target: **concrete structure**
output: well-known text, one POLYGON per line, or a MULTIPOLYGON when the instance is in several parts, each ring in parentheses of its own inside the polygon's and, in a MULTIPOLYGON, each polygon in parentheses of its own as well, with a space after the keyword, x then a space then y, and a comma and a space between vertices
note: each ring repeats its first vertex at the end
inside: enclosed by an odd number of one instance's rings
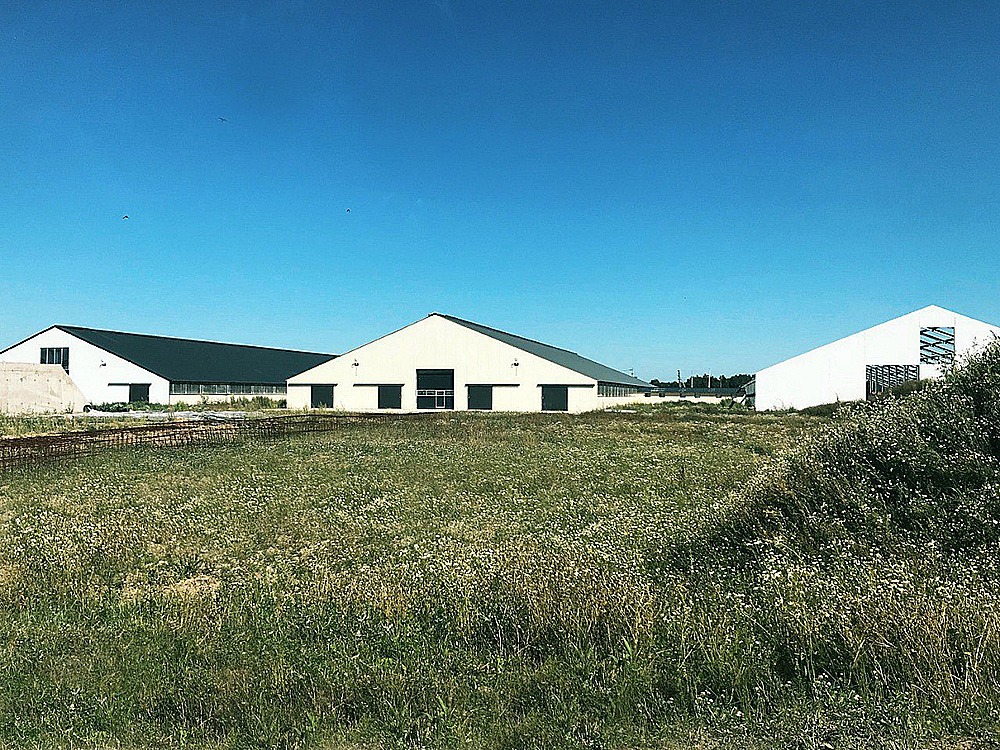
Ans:
POLYGON ((938 377, 949 367, 977 348, 1000 336, 1000 328, 936 306, 928 306, 774 365, 759 372, 748 390, 758 410, 808 407, 821 404, 869 398, 907 380, 938 377))
POLYGON ((275 399, 285 398, 286 378, 330 359, 334 355, 119 332, 71 326, 55 325, 0 352, 0 362, 54 365, 65 372, 90 404, 111 402, 194 403, 204 400, 224 401, 234 397, 265 396, 275 399))
POLYGON ((12 414, 79 411, 88 401, 60 365, 17 363, 0 363, 0 413, 12 414))
POLYGON ((290 408, 329 407, 351 411, 465 409, 529 412, 536 410, 581 412, 642 399, 650 384, 566 350, 450 316, 434 313, 425 318, 288 379, 287 401, 290 408))

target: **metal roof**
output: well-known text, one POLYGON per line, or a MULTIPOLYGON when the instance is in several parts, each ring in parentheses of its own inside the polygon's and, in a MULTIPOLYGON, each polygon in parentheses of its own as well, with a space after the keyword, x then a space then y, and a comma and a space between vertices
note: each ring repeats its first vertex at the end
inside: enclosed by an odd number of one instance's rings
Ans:
POLYGON ((431 313, 441 317, 561 366, 598 381, 620 385, 629 385, 650 388, 650 384, 637 378, 581 356, 574 352, 553 346, 442 313, 431 313))
POLYGON ((245 345, 103 330, 74 326, 56 325, 55 327, 173 382, 283 384, 290 377, 334 358, 337 355, 245 345))

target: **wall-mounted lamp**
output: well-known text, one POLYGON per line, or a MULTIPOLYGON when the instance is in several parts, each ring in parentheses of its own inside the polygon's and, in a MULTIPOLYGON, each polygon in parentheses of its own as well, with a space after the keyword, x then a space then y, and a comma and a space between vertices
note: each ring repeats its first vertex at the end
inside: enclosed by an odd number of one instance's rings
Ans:
POLYGON ((519 367, 519 363, 517 359, 515 359, 512 364, 511 366, 515 368, 517 368, 519 367))
POLYGON ((352 364, 352 367, 356 367, 355 368, 359 367, 359 362, 355 359, 352 364))

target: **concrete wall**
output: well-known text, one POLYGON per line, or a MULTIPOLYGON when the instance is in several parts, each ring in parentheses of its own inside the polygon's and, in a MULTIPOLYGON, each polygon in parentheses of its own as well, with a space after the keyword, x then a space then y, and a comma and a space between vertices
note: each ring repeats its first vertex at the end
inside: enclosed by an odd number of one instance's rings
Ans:
POLYGON ((69 376, 90 403, 99 403, 128 401, 129 389, 127 384, 150 384, 150 402, 169 404, 169 383, 165 379, 57 328, 50 328, 1 353, 0 362, 14 362, 38 364, 40 360, 40 349, 50 347, 68 347, 70 351, 70 361, 69 376))
MULTIPOLYGON (((919 365, 920 357, 920 328, 938 326, 955 328, 956 355, 959 360, 1000 333, 1000 328, 935 306, 929 306, 769 367, 756 374, 756 409, 764 410, 805 407, 838 401, 860 400, 866 398, 866 365, 919 365)), ((940 368, 930 365, 920 365, 920 379, 941 376, 940 368)))
POLYGON ((597 381, 438 316, 430 316, 289 379, 287 399, 289 408, 307 408, 310 404, 310 384, 334 385, 334 408, 353 411, 377 411, 377 384, 402 384, 402 409, 416 410, 416 369, 455 369, 455 410, 465 410, 468 406, 468 384, 493 384, 493 410, 498 411, 541 411, 541 384, 568 385, 570 412, 595 410, 616 400, 597 398, 597 381))
POLYGON ((82 410, 87 401, 84 395, 64 371, 61 365, 49 365, 18 363, 0 363, 0 413, 13 414, 78 411, 82 410))

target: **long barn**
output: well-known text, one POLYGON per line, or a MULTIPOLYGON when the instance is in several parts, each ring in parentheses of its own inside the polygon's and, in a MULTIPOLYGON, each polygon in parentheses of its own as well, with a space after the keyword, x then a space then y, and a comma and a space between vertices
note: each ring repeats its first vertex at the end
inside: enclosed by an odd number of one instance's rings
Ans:
POLYGON ((276 400, 285 398, 286 381, 290 376, 333 358, 330 354, 123 332, 65 325, 55 325, 0 351, 0 362, 59 365, 90 403, 127 402, 146 402, 169 404, 227 400, 233 397, 267 396, 276 400))
POLYGON ((567 350, 449 315, 435 313, 288 379, 287 401, 290 408, 335 408, 353 411, 404 410, 447 410, 554 411, 583 412, 640 398, 651 388, 650 383, 567 350))

